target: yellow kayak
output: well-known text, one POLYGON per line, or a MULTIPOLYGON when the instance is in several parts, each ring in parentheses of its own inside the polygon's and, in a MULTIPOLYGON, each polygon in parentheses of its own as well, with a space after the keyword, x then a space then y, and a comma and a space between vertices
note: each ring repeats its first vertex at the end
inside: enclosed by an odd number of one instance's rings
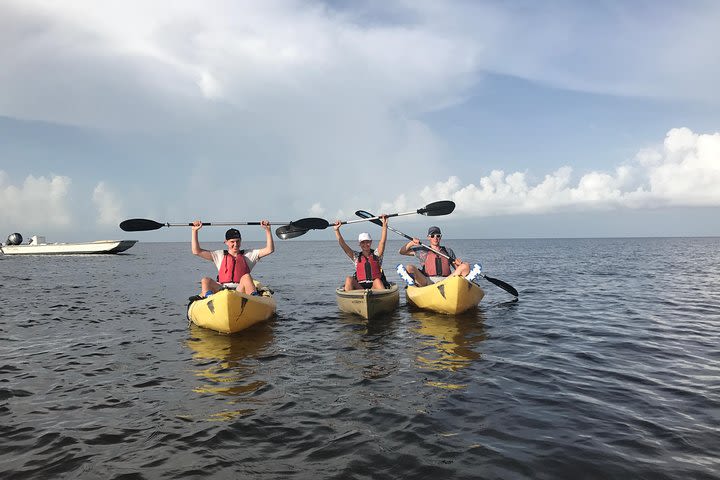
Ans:
POLYGON ((420 308, 446 314, 458 314, 476 306, 484 296, 484 291, 477 285, 461 276, 453 276, 441 281, 424 287, 408 286, 406 290, 407 301, 420 308))
POLYGON ((193 301, 188 307, 188 318, 196 325, 223 333, 237 333, 257 323, 268 319, 275 315, 276 309, 276 303, 269 290, 256 282, 256 287, 261 295, 255 296, 247 295, 234 290, 223 290, 208 297, 193 301))
POLYGON ((336 289, 336 296, 339 309, 342 311, 359 315, 366 319, 370 319, 382 313, 389 313, 395 310, 399 303, 399 292, 397 284, 391 283, 390 288, 380 290, 364 289, 347 291, 343 288, 336 289))

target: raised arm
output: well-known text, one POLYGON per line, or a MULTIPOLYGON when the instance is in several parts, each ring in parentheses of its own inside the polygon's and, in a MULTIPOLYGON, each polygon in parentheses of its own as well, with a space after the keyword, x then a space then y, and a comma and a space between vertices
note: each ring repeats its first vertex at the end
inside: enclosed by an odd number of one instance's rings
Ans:
POLYGON ((198 232, 202 227, 202 223, 199 219, 193 222, 191 237, 191 250, 193 254, 198 256, 204 259, 212 261, 212 252, 202 249, 200 246, 198 238, 198 232))
POLYGON ((261 249, 259 252, 259 258, 272 254, 274 251, 274 242, 273 237, 271 232, 271 228, 270 224, 268 220, 262 220, 261 223, 262 228, 265 229, 266 235, 266 244, 265 248, 261 249))
POLYGON ((388 223, 388 216, 385 214, 381 214, 380 218, 382 222, 382 228, 381 237, 377 248, 378 256, 382 256, 384 252, 387 237, 388 223))
POLYGON ((340 220, 337 220, 333 227, 336 235, 336 237, 340 246, 352 261, 354 258, 354 253, 352 249, 348 246, 340 232, 340 228, 342 224, 340 220))

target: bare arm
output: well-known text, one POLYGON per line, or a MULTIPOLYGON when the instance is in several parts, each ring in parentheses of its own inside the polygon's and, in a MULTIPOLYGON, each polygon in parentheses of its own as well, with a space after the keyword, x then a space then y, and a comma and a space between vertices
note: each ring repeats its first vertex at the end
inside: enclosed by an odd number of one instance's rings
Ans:
POLYGON ((343 250, 348 256, 352 261, 354 258, 354 253, 352 249, 348 246, 340 232, 341 221, 337 220, 334 226, 334 230, 339 244, 343 250))
POLYGON ((202 223, 199 219, 193 222, 192 230, 191 245, 191 250, 193 254, 207 260, 212 261, 212 252, 202 249, 200 246, 198 238, 198 232, 202 227, 202 223))
POLYGON ((388 223, 388 218, 386 214, 383 214, 379 217, 382 221, 382 229, 381 238, 378 244, 377 250, 378 256, 382 256, 384 252, 387 237, 388 223))
POLYGON ((411 248, 420 244, 420 240, 417 238, 413 238, 411 241, 405 244, 400 248, 398 253, 402 255, 414 256, 415 255, 411 248))
POLYGON ((265 220, 262 220, 261 223, 262 228, 264 228, 266 233, 266 245, 264 249, 259 250, 259 258, 272 254, 274 251, 274 242, 269 221, 265 220))

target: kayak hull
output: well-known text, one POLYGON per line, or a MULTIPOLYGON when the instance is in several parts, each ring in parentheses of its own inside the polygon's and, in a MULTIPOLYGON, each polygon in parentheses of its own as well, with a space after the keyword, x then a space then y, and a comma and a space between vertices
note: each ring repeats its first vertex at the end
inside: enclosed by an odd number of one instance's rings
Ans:
POLYGON ((347 313, 356 314, 366 319, 371 319, 381 314, 393 312, 399 306, 399 290, 397 284, 391 283, 390 288, 379 290, 365 289, 345 291, 343 287, 336 289, 336 297, 338 306, 340 310, 347 313))
POLYGON ((439 282, 424 287, 408 286, 406 290, 406 297, 409 303, 419 308, 445 314, 458 314, 477 306, 484 296, 484 290, 473 282, 469 281, 462 276, 451 276, 439 282))
POLYGON ((214 330, 218 332, 230 334, 239 332, 259 322, 267 320, 275 315, 276 309, 276 303, 269 291, 258 288, 258 292, 263 295, 253 296, 233 290, 222 290, 208 297, 193 301, 188 307, 188 317, 191 322, 198 326, 214 330))

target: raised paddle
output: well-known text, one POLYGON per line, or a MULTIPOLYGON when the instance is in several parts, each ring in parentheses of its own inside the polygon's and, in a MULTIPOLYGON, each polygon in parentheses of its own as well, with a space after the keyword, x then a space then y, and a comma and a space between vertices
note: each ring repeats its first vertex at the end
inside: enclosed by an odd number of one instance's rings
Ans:
MULTIPOLYGON (((162 223, 147 219, 136 218, 125 220, 119 224, 120 228, 125 231, 147 231, 156 230, 164 227, 187 226, 193 226, 193 223, 162 223)), ((307 218, 298 221, 300 226, 305 231, 310 228, 326 228, 321 226, 325 220, 320 218, 307 218)), ((224 226, 247 225, 261 225, 261 222, 203 222, 202 226, 224 226)), ((288 226, 297 224, 295 222, 271 222, 270 225, 277 225, 279 224, 288 226)))
MULTIPOLYGON (((504 281, 491 277, 486 276, 481 270, 480 274, 483 278, 516 297, 519 296, 518 291, 513 287, 504 281)), ((361 210, 355 212, 357 216, 364 218, 378 225, 382 226, 382 222, 377 220, 375 216, 369 212, 361 210)), ((446 255, 420 242, 420 245, 429 250, 452 261, 455 260, 446 255)), ((388 229, 410 240, 414 240, 414 238, 389 226, 388 229)))
MULTIPOLYGON (((294 238, 302 235, 306 233, 310 230, 322 230, 334 225, 326 220, 317 218, 303 219, 293 222, 289 225, 284 225, 276 229, 276 234, 279 238, 284 239, 294 238), (312 220, 312 222, 304 222, 307 220, 312 220)), ((386 217, 391 217, 415 214, 420 214, 428 216, 440 216, 452 213, 455 207, 455 202, 444 200, 431 203, 422 208, 413 211, 389 214, 386 217)), ((377 215, 372 217, 353 220, 342 221, 341 224, 349 224, 373 220, 380 221, 377 215)))

